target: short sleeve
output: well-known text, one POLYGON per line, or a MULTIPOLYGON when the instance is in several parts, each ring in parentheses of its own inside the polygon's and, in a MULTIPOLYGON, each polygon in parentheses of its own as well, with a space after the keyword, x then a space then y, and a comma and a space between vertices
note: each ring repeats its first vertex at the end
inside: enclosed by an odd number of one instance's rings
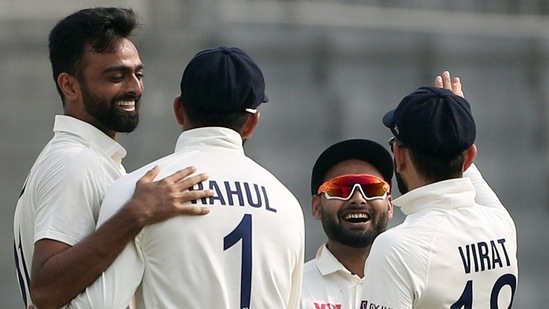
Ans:
POLYGON ((102 198, 110 181, 103 176, 103 168, 96 155, 86 149, 70 149, 61 155, 55 156, 49 164, 44 164, 44 169, 39 172, 42 178, 37 188, 36 197, 37 204, 35 222, 35 241, 46 238, 60 241, 72 246, 82 240, 94 231, 102 198))

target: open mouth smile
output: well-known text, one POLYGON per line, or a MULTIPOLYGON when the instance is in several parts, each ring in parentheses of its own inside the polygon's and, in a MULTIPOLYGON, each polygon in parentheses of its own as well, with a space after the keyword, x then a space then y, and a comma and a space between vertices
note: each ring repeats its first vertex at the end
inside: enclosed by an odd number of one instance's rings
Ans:
POLYGON ((116 103, 116 106, 121 109, 125 111, 131 112, 135 111, 135 108, 136 104, 135 100, 130 100, 132 101, 120 101, 116 103))
POLYGON ((343 216, 343 219, 351 223, 365 223, 371 220, 371 216, 370 213, 366 212, 349 212, 343 216))

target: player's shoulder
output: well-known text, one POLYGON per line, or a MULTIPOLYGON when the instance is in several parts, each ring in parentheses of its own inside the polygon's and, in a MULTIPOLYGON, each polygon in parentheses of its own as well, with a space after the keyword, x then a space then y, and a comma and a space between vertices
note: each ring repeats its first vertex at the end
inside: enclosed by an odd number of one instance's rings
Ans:
POLYGON ((122 176, 114 181, 113 183, 108 186, 103 202, 102 202, 98 221, 98 225, 103 223, 106 221, 125 205, 131 198, 135 190, 137 182, 147 171, 145 167, 143 168, 122 176))
POLYGON ((317 268, 316 259, 312 259, 304 263, 303 270, 304 274, 307 273, 309 273, 315 271, 315 272, 318 271, 317 268))
POLYGON ((417 238, 411 233, 406 225, 400 224, 383 232, 376 237, 373 246, 382 248, 380 249, 385 252, 394 251, 399 251, 410 246, 411 244, 416 242, 417 238))
MULTIPOLYGON (((156 164, 154 162, 149 164, 148 164, 137 169, 120 177, 113 182, 114 183, 109 186, 115 188, 108 191, 114 191, 119 190, 125 187, 132 187, 132 192, 138 180, 142 177, 149 171, 153 169, 156 164)), ((163 172, 161 166, 160 172, 157 176, 155 180, 161 179, 163 172)))
POLYGON ((274 191, 274 196, 278 199, 283 199, 287 205, 292 205, 301 207, 299 201, 292 191, 283 183, 279 180, 277 176, 262 166, 257 163, 252 161, 251 166, 254 166, 254 169, 249 170, 250 175, 251 175, 255 182, 260 183, 265 186, 267 191, 274 191))
POLYGON ((91 165, 100 165, 103 158, 101 154, 89 146, 85 142, 67 141, 65 140, 61 142, 56 142, 52 141, 44 150, 41 156, 43 161, 55 163, 60 162, 69 167, 78 167, 85 168, 91 165))
POLYGON ((30 176, 33 179, 44 179, 53 184, 58 183, 53 179, 62 179, 63 183, 84 181, 86 179, 95 178, 97 174, 102 173, 103 169, 103 163, 97 154, 90 150, 84 147, 55 147, 46 149, 40 154, 32 168, 30 176))
POLYGON ((252 159, 248 157, 245 157, 246 161, 245 163, 246 167, 250 173, 255 175, 264 181, 272 182, 272 183, 282 187, 286 188, 278 178, 276 175, 265 167, 260 164, 256 162, 252 159))
POLYGON ((303 269, 303 285, 304 289, 306 288, 309 290, 314 286, 318 285, 322 280, 323 282, 323 277, 318 267, 316 259, 312 259, 304 264, 303 269))

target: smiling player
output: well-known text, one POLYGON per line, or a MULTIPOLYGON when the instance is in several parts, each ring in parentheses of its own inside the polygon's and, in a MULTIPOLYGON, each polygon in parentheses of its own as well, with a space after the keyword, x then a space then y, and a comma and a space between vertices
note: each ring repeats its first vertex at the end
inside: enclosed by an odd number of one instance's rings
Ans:
POLYGON ((132 31, 137 25, 137 16, 131 9, 95 7, 78 11, 59 21, 49 34, 49 48, 54 80, 63 104, 63 115, 55 116, 54 135, 38 157, 29 173, 19 197, 14 217, 14 255, 18 281, 25 308, 34 305, 39 308, 60 308, 93 282, 112 262, 130 240, 138 234, 142 227, 179 214, 205 214, 207 210, 183 202, 211 195, 205 191, 186 191, 191 186, 206 179, 205 174, 182 179, 194 172, 194 168, 186 169, 153 183, 159 168, 152 169, 134 185, 135 194, 122 210, 100 229, 95 231, 100 206, 108 186, 126 172, 121 162, 127 151, 115 140, 118 132, 132 132, 138 124, 139 101, 143 92, 143 66, 137 49, 131 40, 132 31))
POLYGON ((362 289, 364 273, 364 265, 372 243, 378 234, 386 230, 388 221, 393 215, 393 208, 391 203, 390 186, 393 170, 393 164, 391 156, 385 148, 375 142, 363 139, 352 139, 337 143, 326 149, 317 160, 313 168, 311 183, 312 203, 312 216, 321 221, 328 240, 317 252, 316 258, 305 264, 301 302, 301 309, 328 308, 358 308, 360 292, 362 289))

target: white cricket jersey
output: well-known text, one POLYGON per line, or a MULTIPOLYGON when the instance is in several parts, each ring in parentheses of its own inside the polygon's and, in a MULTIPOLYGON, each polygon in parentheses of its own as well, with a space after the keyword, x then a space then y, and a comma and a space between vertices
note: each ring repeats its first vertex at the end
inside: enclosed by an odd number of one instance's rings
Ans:
POLYGON ((352 273, 340 263, 324 244, 318 250, 315 258, 304 265, 303 285, 300 305, 300 309, 357 309, 360 301, 363 284, 364 280, 357 275, 352 273))
POLYGON ((25 306, 31 304, 29 289, 30 273, 35 241, 42 239, 52 239, 73 246, 95 231, 99 210, 108 185, 125 173, 121 160, 127 154, 122 146, 96 128, 89 124, 69 116, 57 115, 55 120, 53 137, 37 158, 26 180, 16 207, 14 219, 15 254, 17 274, 25 306))
POLYGON ((196 189, 208 188, 216 191, 213 197, 200 200, 196 204, 210 207, 210 213, 204 216, 179 216, 164 222, 146 227, 96 282, 70 304, 70 308, 124 308, 135 291, 137 308, 278 308, 298 308, 304 256, 304 219, 300 205, 292 193, 271 174, 244 154, 241 136, 234 130, 216 127, 191 129, 182 133, 178 140, 175 153, 160 159, 118 180, 110 187, 102 207, 99 224, 115 213, 132 195, 136 181, 155 164, 162 168, 158 179, 190 165, 197 167, 197 173, 206 172, 210 177, 196 189))
POLYGON ((466 172, 467 177, 443 181, 415 189, 394 200, 394 204, 400 206, 407 217, 403 223, 379 235, 375 240, 366 263, 364 289, 360 309, 373 308, 399 309, 412 308, 438 308, 461 309, 509 308, 516 290, 518 277, 516 228, 510 215, 484 180, 476 167, 472 166, 466 172), (475 200, 475 188, 478 193, 475 200))

